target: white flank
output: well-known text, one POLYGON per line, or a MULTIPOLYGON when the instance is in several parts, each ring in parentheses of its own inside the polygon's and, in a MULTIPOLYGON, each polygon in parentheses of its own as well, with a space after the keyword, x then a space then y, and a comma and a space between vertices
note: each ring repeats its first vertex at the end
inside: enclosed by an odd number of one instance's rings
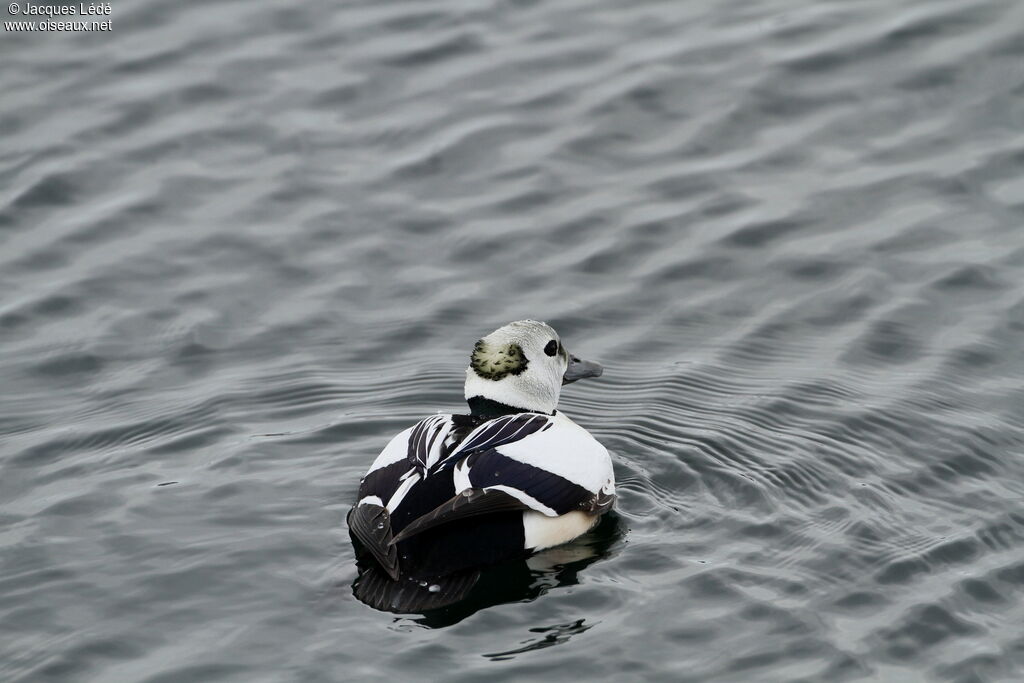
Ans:
POLYGON ((557 517, 549 517, 537 512, 529 511, 523 513, 524 537, 524 548, 536 550, 555 546, 565 543, 583 534, 591 528, 598 518, 586 514, 580 511, 573 511, 557 517))

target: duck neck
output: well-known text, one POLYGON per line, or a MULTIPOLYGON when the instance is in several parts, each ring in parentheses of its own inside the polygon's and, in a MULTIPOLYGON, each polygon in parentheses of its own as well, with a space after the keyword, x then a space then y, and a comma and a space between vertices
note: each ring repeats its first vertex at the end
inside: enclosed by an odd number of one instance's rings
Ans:
POLYGON ((479 396, 474 396, 467 399, 471 413, 475 416, 487 419, 491 419, 506 415, 528 412, 540 412, 521 408, 514 407, 497 401, 479 396))

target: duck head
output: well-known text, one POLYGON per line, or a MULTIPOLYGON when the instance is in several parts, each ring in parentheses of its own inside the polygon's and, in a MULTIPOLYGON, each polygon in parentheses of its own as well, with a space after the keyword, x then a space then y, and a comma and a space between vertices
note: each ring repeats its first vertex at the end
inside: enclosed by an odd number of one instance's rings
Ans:
POLYGON ((600 376, 604 370, 599 364, 582 360, 567 352, 554 329, 545 323, 531 320, 511 322, 476 341, 466 373, 465 396, 475 414, 485 407, 493 411, 497 407, 499 412, 529 411, 550 414, 556 409, 562 386, 583 378, 600 376))

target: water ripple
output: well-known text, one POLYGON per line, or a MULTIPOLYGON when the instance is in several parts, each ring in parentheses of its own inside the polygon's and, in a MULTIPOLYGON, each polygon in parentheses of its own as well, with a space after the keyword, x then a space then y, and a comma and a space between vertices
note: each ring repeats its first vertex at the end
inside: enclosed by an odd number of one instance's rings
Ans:
POLYGON ((7 680, 298 680, 513 677, 680 680, 1018 680, 1024 668, 1020 638, 1024 491, 1024 243, 1021 232, 1024 6, 995 0, 804 5, 787 0, 729 3, 504 2, 489 5, 390 3, 161 3, 116 6, 110 41, 69 33, 61 44, 18 32, 6 37, 0 164, 0 578, 0 678, 7 680), (620 486, 614 528, 502 572, 460 612, 428 618, 382 616, 357 603, 348 589, 355 575, 342 521, 365 467, 391 435, 429 412, 460 409, 462 373, 471 341, 504 322, 528 316, 551 321, 574 353, 606 363, 604 378, 566 387, 561 407, 610 447, 620 486))

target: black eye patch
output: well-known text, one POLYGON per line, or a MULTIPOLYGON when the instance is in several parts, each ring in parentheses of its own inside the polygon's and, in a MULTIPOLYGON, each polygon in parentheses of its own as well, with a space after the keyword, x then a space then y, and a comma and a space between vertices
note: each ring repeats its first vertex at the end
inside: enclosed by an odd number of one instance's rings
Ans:
POLYGON ((552 340, 547 343, 544 349, 545 354, 549 356, 555 356, 558 350, 558 343, 556 340, 552 340))

